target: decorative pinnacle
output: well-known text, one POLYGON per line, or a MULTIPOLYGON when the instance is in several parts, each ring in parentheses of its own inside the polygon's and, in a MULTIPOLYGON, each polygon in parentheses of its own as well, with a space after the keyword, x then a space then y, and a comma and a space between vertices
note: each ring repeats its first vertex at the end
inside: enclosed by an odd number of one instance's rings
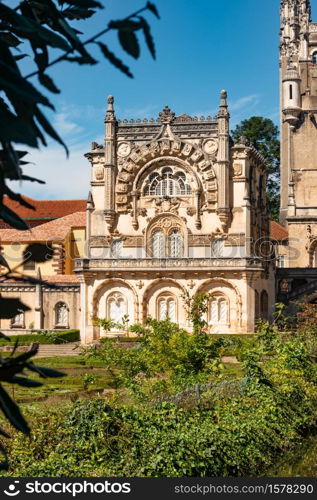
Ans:
POLYGON ((116 120, 115 119, 114 108, 113 103, 114 105, 114 97, 111 95, 109 95, 107 99, 107 108, 105 120, 108 121, 116 120))
POLYGON ((227 92, 226 90, 222 90, 220 94, 221 98, 220 107, 227 107, 227 92))
POLYGON ((220 98, 220 103, 218 117, 230 118, 229 117, 227 100, 227 92, 226 90, 222 90, 220 94, 221 100, 220 98))
POLYGON ((165 106, 162 111, 162 112, 159 113, 159 121, 160 119, 161 123, 166 124, 171 123, 175 117, 175 113, 171 111, 171 109, 167 106, 165 106))

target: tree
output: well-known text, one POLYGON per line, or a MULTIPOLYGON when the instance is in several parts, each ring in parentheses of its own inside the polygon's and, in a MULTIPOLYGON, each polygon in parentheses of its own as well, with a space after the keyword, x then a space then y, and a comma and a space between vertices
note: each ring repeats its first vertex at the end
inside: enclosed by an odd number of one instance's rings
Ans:
MULTIPOLYGON (((121 47, 130 56, 138 60, 140 53, 140 47, 137 33, 142 32, 151 55, 155 59, 155 47, 149 24, 144 15, 150 13, 159 18, 156 6, 151 2, 121 20, 106 22, 103 30, 83 41, 80 33, 71 23, 90 18, 103 8, 103 4, 95 0, 21 0, 10 6, 13 2, 9 0, 0 0, 0 217, 11 226, 19 230, 29 229, 26 223, 4 203, 5 195, 31 210, 35 208, 19 194, 12 191, 6 184, 6 180, 20 180, 43 183, 44 182, 24 174, 23 167, 30 162, 25 159, 27 152, 16 148, 16 144, 37 148, 41 145, 47 146, 46 135, 60 143, 68 154, 67 146, 43 113, 42 107, 54 109, 52 102, 42 93, 42 89, 55 95, 61 92, 48 73, 49 68, 63 61, 83 65, 93 65, 97 63, 96 55, 89 52, 88 48, 96 47, 109 62, 129 77, 134 78, 129 68, 100 38, 111 31, 116 31, 121 47), (20 61, 27 57, 34 63, 34 70, 27 75, 23 75, 20 61), (30 79, 38 79, 39 88, 30 79)), ((26 369, 37 372, 41 377, 50 376, 63 376, 60 372, 36 367, 28 360, 37 353, 37 348, 13 358, 16 345, 9 359, 3 359, 0 355, 0 381, 32 387, 40 385, 39 383, 17 375, 26 369)), ((27 434, 30 430, 19 409, 0 384, 0 408, 13 426, 27 434)), ((29 308, 17 298, 0 298, 0 318, 13 318, 20 310, 24 311, 29 308)), ((45 283, 40 280, 21 275, 10 268, 3 255, 0 254, 0 265, 4 270, 0 277, 0 281, 11 279, 36 283, 45 283)), ((44 245, 42 252, 40 248, 32 249, 31 259, 41 262, 43 252, 47 260, 47 249, 44 245)), ((5 432, 0 429, 0 434, 7 436, 5 432)))
POLYGON ((279 129, 270 119, 258 116, 254 116, 243 121, 231 132, 235 143, 242 136, 246 137, 250 145, 254 146, 262 155, 266 159, 269 169, 267 188, 268 204, 271 214, 273 220, 279 220, 280 196, 280 152, 279 129))

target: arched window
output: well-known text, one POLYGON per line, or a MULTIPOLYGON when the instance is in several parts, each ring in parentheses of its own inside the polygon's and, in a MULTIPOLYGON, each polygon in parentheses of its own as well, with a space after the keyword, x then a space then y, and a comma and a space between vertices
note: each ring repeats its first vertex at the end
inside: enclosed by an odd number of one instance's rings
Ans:
POLYGON ((154 258, 165 258, 166 254, 165 247, 165 236, 163 232, 161 231, 157 231, 152 234, 151 242, 152 254, 153 259, 154 258))
POLYGON ((168 295, 163 295, 158 298, 158 312, 157 316, 159 321, 163 321, 168 318, 173 322, 177 322, 177 318, 176 309, 177 309, 176 300, 174 296, 170 295, 166 294, 168 295))
POLYGON ((182 258, 184 254, 184 247, 183 238, 181 234, 178 230, 173 230, 169 235, 169 257, 172 258, 182 258))
POLYGON ((268 294, 264 289, 261 294, 261 299, 260 303, 261 311, 261 318, 263 319, 267 319, 268 317, 268 294))
POLYGON ((229 304, 227 298, 221 295, 222 296, 216 296, 211 299, 209 306, 209 323, 213 325, 220 324, 225 325, 229 323, 229 304))
POLYGON ((111 254, 111 258, 115 259, 119 259, 122 258, 122 253, 123 245, 122 240, 116 240, 111 243, 111 247, 110 252, 111 254))
POLYGON ((117 292, 115 292, 108 297, 107 302, 107 313, 108 319, 112 320, 116 323, 121 323, 123 318, 127 313, 127 305, 126 301, 124 297, 121 293, 117 292))
POLYGON ((58 302, 55 307, 55 327, 58 328, 68 328, 69 318, 68 320, 69 312, 66 303, 62 302, 58 302))
POLYGON ((211 246, 211 257, 214 258, 219 258, 223 257, 224 253, 224 240, 219 239, 215 239, 217 240, 212 241, 211 246))
POLYGON ((159 172, 154 173, 149 176, 144 192, 144 196, 154 196, 165 197, 185 195, 190 195, 192 191, 184 172, 179 172, 173 173, 173 170, 169 167, 164 168, 159 172))
POLYGON ((313 64, 317 64, 317 51, 314 51, 312 55, 312 62, 313 64))
POLYGON ((11 320, 11 325, 10 323, 11 328, 24 328, 24 313, 23 311, 19 311, 17 315, 13 318, 11 320))

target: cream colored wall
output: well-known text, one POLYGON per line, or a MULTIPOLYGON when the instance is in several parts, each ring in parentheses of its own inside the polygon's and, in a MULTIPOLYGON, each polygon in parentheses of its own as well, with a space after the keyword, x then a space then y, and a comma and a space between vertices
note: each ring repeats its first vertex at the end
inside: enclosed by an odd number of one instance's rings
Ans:
POLYGON ((148 316, 157 317, 157 299, 161 294, 168 293, 177 298, 177 320, 181 327, 190 329, 182 296, 185 290, 189 291, 192 296, 202 291, 206 291, 212 294, 221 294, 229 300, 230 314, 230 321, 225 325, 220 324, 210 328, 210 332, 223 334, 254 333, 254 316, 252 312, 254 308, 254 291, 257 287, 260 291, 266 290, 269 295, 273 293, 269 289, 267 280, 263 279, 260 274, 250 282, 246 275, 238 273, 234 279, 229 273, 222 273, 222 277, 213 276, 209 278, 188 275, 185 280, 180 273, 174 272, 172 277, 143 276, 139 278, 132 278, 128 275, 123 275, 119 278, 102 278, 101 274, 87 283, 82 285, 82 310, 86 317, 86 324, 81 323, 81 330, 82 342, 87 343, 104 334, 99 328, 93 327, 93 318, 97 316, 102 317, 107 317, 106 301, 110 294, 117 292, 126 297, 130 324, 143 323, 148 316))
MULTIPOLYGON (((67 287, 61 287, 61 290, 45 290, 42 292, 43 308, 43 329, 55 329, 55 313, 54 308, 57 303, 61 301, 66 303, 69 309, 69 328, 74 329, 80 329, 80 298, 79 287, 72 287, 72 291, 67 287)), ((30 308, 30 311, 25 311, 25 323, 24 325, 25 329, 35 328, 35 315, 36 295, 35 286, 23 286, 17 285, 15 286, 10 286, 10 291, 4 287, 0 287, 0 292, 2 297, 11 298, 17 298, 24 304, 30 308)), ((0 319, 0 328, 5 329, 11 329, 11 319, 0 319)), ((14 328, 14 331, 20 331, 20 328, 14 328)))
MULTIPOLYGON (((1 243, 2 251, 3 255, 6 259, 11 268, 11 269, 15 269, 19 272, 28 275, 32 275, 36 274, 38 268, 40 267, 42 275, 52 275, 56 274, 53 265, 53 260, 51 259, 45 262, 41 263, 35 263, 35 271, 24 270, 23 265, 19 265, 23 260, 23 253, 27 247, 28 247, 29 243, 24 244, 20 243, 1 243)), ((45 245, 45 243, 42 244, 45 245)))

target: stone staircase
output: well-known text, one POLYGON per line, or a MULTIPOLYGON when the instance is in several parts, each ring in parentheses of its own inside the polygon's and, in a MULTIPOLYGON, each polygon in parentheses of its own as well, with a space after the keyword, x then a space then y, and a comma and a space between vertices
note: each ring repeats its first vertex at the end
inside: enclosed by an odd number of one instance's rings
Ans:
POLYGON ((43 358, 44 357, 67 356, 75 356, 80 354, 80 349, 75 347, 81 344, 74 342, 76 343, 58 344, 41 344, 39 347, 39 353, 34 357, 39 357, 43 358))

